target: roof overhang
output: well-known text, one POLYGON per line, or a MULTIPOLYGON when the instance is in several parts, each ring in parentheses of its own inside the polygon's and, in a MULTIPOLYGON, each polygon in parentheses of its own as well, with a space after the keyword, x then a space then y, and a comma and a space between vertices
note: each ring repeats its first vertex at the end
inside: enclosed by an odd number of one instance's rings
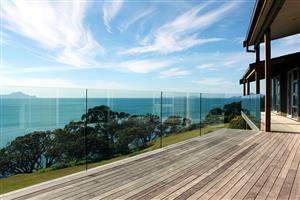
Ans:
MULTIPOLYGON (((300 56, 300 52, 296 52, 298 53, 295 53, 278 57, 271 59, 271 74, 272 72, 272 71, 284 68, 286 66, 294 66, 292 65, 298 66, 299 64, 300 56)), ((251 63, 241 79, 240 80, 240 84, 242 84, 247 82, 251 82, 255 81, 255 71, 257 71, 259 75, 259 77, 258 77, 260 80, 265 78, 264 71, 264 61, 262 61, 255 63, 251 63)))
POLYGON ((250 23, 245 41, 244 42, 244 47, 248 47, 253 45, 257 45, 263 41, 263 37, 265 32, 269 27, 271 30, 271 40, 277 39, 296 34, 300 32, 300 4, 298 0, 257 0, 255 6, 250 23))

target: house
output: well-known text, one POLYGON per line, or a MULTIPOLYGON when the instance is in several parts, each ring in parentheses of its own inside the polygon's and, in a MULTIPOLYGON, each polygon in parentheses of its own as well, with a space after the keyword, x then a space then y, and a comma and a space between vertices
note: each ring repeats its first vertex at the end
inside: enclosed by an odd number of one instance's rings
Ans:
POLYGON ((240 84, 243 84, 244 88, 244 96, 251 94, 250 87, 250 82, 255 82, 256 90, 256 94, 260 94, 260 80, 265 79, 264 83, 265 85, 264 110, 263 120, 264 122, 262 129, 266 131, 271 131, 271 113, 291 119, 300 122, 300 51, 300 40, 298 52, 292 54, 284 55, 275 58, 271 58, 272 50, 271 45, 271 41, 300 33, 300 1, 294 0, 257 0, 255 6, 244 43, 243 44, 247 52, 254 53, 256 54, 256 58, 255 62, 250 64, 247 70, 240 80, 240 84), (260 47, 263 42, 264 46, 265 61, 260 59, 260 47))

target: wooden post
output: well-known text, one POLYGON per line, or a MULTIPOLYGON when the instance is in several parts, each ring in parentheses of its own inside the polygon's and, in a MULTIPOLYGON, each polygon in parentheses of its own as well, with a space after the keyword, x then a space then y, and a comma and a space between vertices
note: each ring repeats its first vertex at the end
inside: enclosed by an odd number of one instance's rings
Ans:
POLYGON ((267 132, 271 131, 271 84, 270 69, 271 53, 271 49, 270 32, 270 28, 268 28, 265 33, 264 37, 265 47, 265 131, 267 132))
POLYGON ((260 80, 258 71, 256 69, 255 74, 256 88, 256 94, 260 94, 260 80))
MULTIPOLYGON (((255 73, 256 89, 256 94, 260 94, 260 83, 259 74, 256 68, 255 73)), ((260 46, 259 44, 255 46, 256 58, 256 63, 259 63, 260 61, 260 46)))
POLYGON ((260 48, 259 44, 255 46, 256 58, 256 63, 260 62, 260 48))
POLYGON ((300 96, 300 67, 298 67, 298 120, 300 123, 300 98, 299 100, 300 96))
POLYGON ((247 95, 250 95, 250 82, 251 81, 247 80, 247 95))
POLYGON ((243 96, 246 96, 246 83, 244 81, 243 86, 243 96))

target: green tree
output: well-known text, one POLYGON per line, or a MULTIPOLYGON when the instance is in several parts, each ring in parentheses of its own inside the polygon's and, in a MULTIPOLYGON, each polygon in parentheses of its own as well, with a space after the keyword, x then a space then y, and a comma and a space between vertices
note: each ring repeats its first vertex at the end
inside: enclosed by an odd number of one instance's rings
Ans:
POLYGON ((232 102, 234 103, 226 104, 225 104, 223 109, 224 111, 224 122, 227 123, 231 121, 234 117, 242 115, 241 114, 241 102, 232 102))
POLYGON ((6 157, 9 161, 10 173, 30 173, 38 170, 43 168, 43 162, 44 156, 49 147, 49 140, 51 140, 49 136, 51 132, 46 132, 38 131, 40 132, 35 132, 22 136, 18 137, 9 144, 2 152, 6 157))
POLYGON ((80 122, 71 122, 68 124, 62 129, 57 129, 54 131, 55 137, 55 143, 53 151, 54 154, 58 154, 59 158, 57 159, 57 163, 60 164, 65 164, 72 161, 78 162, 84 159, 85 159, 85 139, 84 135, 85 127, 83 122, 79 121, 80 122))
POLYGON ((0 151, 0 175, 5 177, 6 176, 10 175, 12 172, 12 168, 11 164, 13 163, 10 162, 7 150, 7 148, 2 148, 0 151))
POLYGON ((118 151, 124 154, 124 153, 128 153, 130 150, 134 149, 138 149, 145 148, 153 138, 157 137, 157 136, 159 132, 159 117, 155 115, 149 114, 145 114, 147 115, 139 115, 131 116, 123 125, 117 132, 117 147, 118 151))
POLYGON ((129 118, 130 114, 123 112, 115 112, 110 109, 110 107, 103 105, 99 106, 97 106, 88 110, 87 114, 82 115, 81 119, 85 121, 86 119, 86 123, 91 127, 95 127, 95 133, 97 133, 102 139, 105 144, 108 144, 107 153, 111 155, 114 153, 114 146, 116 138, 115 134, 125 121, 129 118))

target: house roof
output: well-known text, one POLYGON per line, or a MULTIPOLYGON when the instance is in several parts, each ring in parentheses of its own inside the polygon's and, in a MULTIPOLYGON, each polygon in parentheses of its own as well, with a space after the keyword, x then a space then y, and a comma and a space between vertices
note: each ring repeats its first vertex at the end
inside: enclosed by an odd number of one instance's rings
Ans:
POLYGON ((270 27, 271 31, 271 40, 277 39, 295 34, 300 33, 300 0, 257 0, 255 6, 249 26, 246 38, 244 42, 244 47, 260 44, 263 40, 263 36, 266 30, 270 27))

